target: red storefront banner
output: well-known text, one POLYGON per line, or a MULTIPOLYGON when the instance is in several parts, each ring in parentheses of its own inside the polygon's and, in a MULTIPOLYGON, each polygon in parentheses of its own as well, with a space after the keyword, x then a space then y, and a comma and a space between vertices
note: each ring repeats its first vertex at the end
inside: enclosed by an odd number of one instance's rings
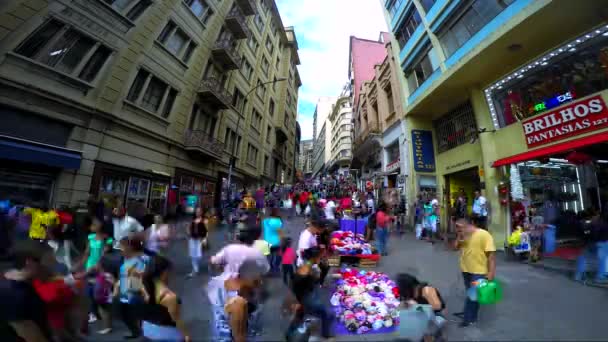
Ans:
POLYGON ((600 129, 608 126, 608 109, 601 96, 597 95, 580 101, 574 102, 568 105, 542 115, 533 117, 522 122, 526 142, 529 148, 546 144, 560 140, 586 132, 600 129))

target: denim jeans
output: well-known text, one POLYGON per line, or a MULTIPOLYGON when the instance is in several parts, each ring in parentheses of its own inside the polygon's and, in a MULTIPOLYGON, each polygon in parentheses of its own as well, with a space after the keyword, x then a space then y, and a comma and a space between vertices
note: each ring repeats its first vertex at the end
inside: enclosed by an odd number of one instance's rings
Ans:
MULTIPOLYGON (((478 313, 480 305, 477 301, 473 301, 469 299, 469 297, 465 290, 465 294, 464 315, 464 322, 468 323, 472 322, 476 322, 478 318, 478 313)), ((471 283, 478 280, 482 279, 486 279, 486 275, 463 272, 463 276, 465 288, 466 291, 471 287, 471 283)))
POLYGON ((597 242, 585 247, 583 251, 577 260, 575 279, 580 281, 584 279, 586 270, 586 266, 587 260, 597 258, 598 262, 598 269, 595 277, 595 281, 604 281, 608 280, 608 241, 600 241, 602 242, 597 242))
POLYGON ((281 265, 282 259, 281 255, 279 255, 280 247, 272 247, 271 246, 270 251, 269 265, 271 268, 271 273, 274 274, 279 274, 281 265))
POLYGON ((317 317, 321 320, 321 324, 322 336, 325 338, 329 338, 334 335, 333 330, 333 326, 335 318, 332 310, 324 306, 321 301, 318 294, 317 290, 316 290, 304 299, 302 304, 304 308, 304 315, 311 315, 317 317))
POLYGON ((378 253, 383 254, 387 253, 387 247, 388 233, 386 228, 382 228, 378 227, 375 230, 375 234, 376 246, 378 253))

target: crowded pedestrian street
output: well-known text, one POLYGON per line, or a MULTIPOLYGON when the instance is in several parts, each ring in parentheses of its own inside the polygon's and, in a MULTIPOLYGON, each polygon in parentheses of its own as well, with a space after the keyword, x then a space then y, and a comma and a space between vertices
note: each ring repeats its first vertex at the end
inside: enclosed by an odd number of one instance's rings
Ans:
MULTIPOLYGON (((607 336, 600 322, 608 299, 608 289, 582 286, 562 274, 504 260, 504 255, 500 255, 497 270, 497 277, 504 285, 504 301, 496 306, 483 308, 478 326, 464 330, 458 328, 456 322, 449 322, 447 330, 448 340, 459 341, 499 340, 603 340, 607 336), (572 309, 582 307, 586 310, 572 309)), ((405 272, 413 274, 438 288, 446 299, 449 312, 461 311, 465 295, 461 274, 458 268, 458 252, 448 251, 441 245, 416 240, 412 231, 402 237, 392 236, 389 242, 390 255, 382 260, 377 269, 390 275, 405 272)), ((206 272, 195 278, 189 279, 185 277, 190 270, 185 238, 172 242, 170 256, 176 267, 171 282, 183 301, 184 318, 192 334, 194 341, 210 341, 209 334, 212 317, 205 290, 209 276, 206 272)), ((264 315, 264 331, 258 341, 283 341, 290 317, 282 312, 281 305, 288 291, 279 278, 270 278, 269 284, 272 295, 265 304, 264 315)), ((337 341, 392 341, 396 338, 392 334, 354 335, 337 336, 337 341)), ((119 341, 127 331, 118 321, 115 331, 106 336, 92 335, 90 341, 119 341)), ((295 238, 304 227, 304 217, 285 220, 290 236, 295 238)), ((210 234, 211 254, 221 247, 225 231, 219 229, 210 234)), ((326 299, 329 306, 329 292, 326 299)))
POLYGON ((596 0, 0 0, 0 342, 175 342, 304 342, 363 341, 428 342, 464 341, 608 341, 605 319, 608 294, 608 2, 596 0))

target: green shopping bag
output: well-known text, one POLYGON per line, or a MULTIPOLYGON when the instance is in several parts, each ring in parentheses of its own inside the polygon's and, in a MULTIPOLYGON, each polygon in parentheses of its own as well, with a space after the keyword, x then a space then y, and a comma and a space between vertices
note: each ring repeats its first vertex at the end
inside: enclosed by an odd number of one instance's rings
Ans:
POLYGON ((491 304, 495 304, 501 301, 502 297, 502 288, 499 282, 494 280, 490 281, 481 282, 477 287, 477 295, 478 295, 477 299, 478 303, 484 305, 491 304))

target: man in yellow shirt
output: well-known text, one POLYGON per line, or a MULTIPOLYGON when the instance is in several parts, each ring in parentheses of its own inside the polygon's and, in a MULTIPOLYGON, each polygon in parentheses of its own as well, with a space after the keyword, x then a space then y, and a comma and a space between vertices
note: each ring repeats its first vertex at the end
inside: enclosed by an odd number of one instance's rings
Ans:
MULTIPOLYGON (((461 250, 460 265, 464 280, 466 290, 475 285, 475 283, 481 279, 493 280, 496 272, 496 260, 495 255, 496 249, 493 238, 489 232, 474 226, 468 219, 460 219, 456 221, 456 225, 458 236, 458 246, 461 250)), ((464 312, 456 315, 463 315, 463 321, 459 326, 466 327, 474 324, 477 320, 479 308, 479 303, 470 299, 467 294, 465 301, 464 312)))

